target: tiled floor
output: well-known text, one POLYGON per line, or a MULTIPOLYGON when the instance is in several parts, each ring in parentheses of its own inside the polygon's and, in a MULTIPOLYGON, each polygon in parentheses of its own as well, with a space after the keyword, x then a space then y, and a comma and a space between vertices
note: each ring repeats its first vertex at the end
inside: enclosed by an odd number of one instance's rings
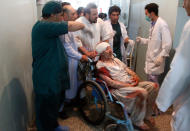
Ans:
MULTIPOLYGON (((84 120, 83 119, 80 114, 77 110, 78 109, 73 109, 75 110, 71 110, 68 112, 69 118, 65 120, 63 120, 59 119, 59 124, 68 126, 70 127, 70 131, 103 131, 105 124, 105 122, 98 126, 94 126, 90 124, 89 124, 84 120)), ((171 107, 166 113, 162 113, 161 115, 155 117, 156 124, 155 127, 150 127, 152 128, 148 131, 171 131, 170 123, 172 110, 171 107)), ((36 129, 37 128, 33 127, 28 130, 29 131, 36 131, 36 129)), ((139 130, 134 130, 137 131, 139 130)))
MULTIPOLYGON (((102 131, 104 127, 104 124, 102 124, 99 126, 94 126, 87 123, 82 119, 79 112, 75 110, 75 111, 70 112, 70 117, 68 119, 64 120, 59 120, 59 121, 61 125, 65 125, 69 126, 71 131, 102 131)), ((150 131, 171 131, 170 125, 171 115, 172 110, 171 109, 165 113, 162 114, 156 117, 155 118, 156 122, 156 126, 151 128, 150 131)))

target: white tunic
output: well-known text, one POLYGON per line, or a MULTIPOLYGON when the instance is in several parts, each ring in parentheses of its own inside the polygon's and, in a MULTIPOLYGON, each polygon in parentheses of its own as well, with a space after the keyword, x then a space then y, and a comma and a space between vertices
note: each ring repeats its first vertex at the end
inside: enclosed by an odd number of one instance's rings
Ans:
POLYGON ((66 99, 72 99, 76 97, 77 92, 78 88, 78 84, 77 73, 78 62, 81 58, 82 56, 78 51, 78 46, 75 41, 74 36, 72 32, 69 32, 68 34, 60 36, 61 42, 62 42, 65 49, 67 53, 68 57, 69 70, 70 84, 70 89, 66 90, 66 99))
POLYGON ((83 23, 86 26, 84 27, 88 27, 88 28, 92 33, 92 37, 89 32, 85 32, 84 30, 80 30, 76 32, 75 33, 76 39, 77 37, 77 42, 79 47, 83 46, 84 47, 89 51, 94 51, 96 47, 96 45, 102 41, 107 40, 109 37, 109 35, 105 34, 108 32, 105 30, 103 30, 104 23, 105 22, 99 19, 97 21, 99 22, 95 23, 91 23, 86 19, 87 18, 83 16, 79 18, 76 21, 83 23))
POLYGON ((166 111, 173 103, 174 107, 172 126, 174 131, 188 131, 190 128, 190 19, 186 24, 183 31, 181 38, 181 40, 174 57, 171 65, 171 69, 167 75, 162 85, 157 98, 156 102, 158 106, 158 108, 162 111, 166 111))
POLYGON ((158 75, 164 72, 165 60, 164 61, 160 66, 156 66, 155 62, 158 57, 162 56, 166 57, 169 56, 169 53, 172 46, 172 42, 170 32, 167 24, 163 19, 159 17, 156 22, 156 23, 149 31, 149 37, 148 39, 142 38, 141 43, 144 44, 148 44, 147 52, 146 53, 145 70, 146 74, 157 75, 158 75))

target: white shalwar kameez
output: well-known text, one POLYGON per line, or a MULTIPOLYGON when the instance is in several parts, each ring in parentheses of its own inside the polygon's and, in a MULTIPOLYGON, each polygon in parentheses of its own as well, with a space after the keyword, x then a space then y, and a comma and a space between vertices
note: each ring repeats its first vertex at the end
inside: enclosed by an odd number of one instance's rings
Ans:
MULTIPOLYGON (((157 85, 154 83, 146 81, 142 82, 140 82, 135 86, 128 87, 116 89, 109 87, 110 91, 115 98, 120 101, 124 103, 128 112, 131 113, 131 117, 133 124, 135 124, 137 126, 142 126, 140 125, 144 124, 144 118, 149 118, 153 112, 152 108, 155 102, 155 101, 157 94, 157 85), (139 96, 139 93, 142 93, 145 99, 141 99, 139 96)), ((113 58, 114 62, 115 63, 107 63, 100 60, 99 60, 97 64, 96 63, 97 71, 101 74, 106 75, 105 72, 108 72, 108 77, 114 80, 122 82, 127 83, 133 84, 135 82, 130 80, 132 80, 132 76, 126 71, 127 66, 117 58, 113 58)))
POLYGON ((66 90, 65 96, 66 94, 66 99, 71 99, 75 98, 77 93, 78 87, 78 83, 77 72, 78 62, 82 57, 82 56, 78 51, 78 46, 75 41, 74 36, 72 32, 69 32, 68 34, 60 36, 60 38, 67 53, 68 57, 69 70, 70 84, 70 89, 66 90))
POLYGON ((171 68, 164 81, 159 92, 156 102, 160 110, 165 112, 173 103, 173 107, 174 105, 173 119, 171 123, 172 125, 173 131, 189 131, 190 129, 190 19, 186 24, 183 31, 181 38, 181 40, 174 57, 171 66, 171 68))
POLYGON ((105 22, 99 19, 98 18, 97 23, 90 23, 89 20, 85 19, 87 18, 83 16, 79 18, 76 21, 83 23, 89 30, 90 32, 91 30, 91 33, 88 32, 84 30, 80 30, 76 32, 75 33, 76 39, 78 39, 77 42, 80 48, 81 46, 85 47, 88 51, 95 51, 95 49, 96 45, 100 43, 102 41, 108 40, 107 39, 111 36, 106 34, 108 32, 105 30, 103 30, 104 23, 105 22), (92 36, 91 34, 92 33, 92 36))

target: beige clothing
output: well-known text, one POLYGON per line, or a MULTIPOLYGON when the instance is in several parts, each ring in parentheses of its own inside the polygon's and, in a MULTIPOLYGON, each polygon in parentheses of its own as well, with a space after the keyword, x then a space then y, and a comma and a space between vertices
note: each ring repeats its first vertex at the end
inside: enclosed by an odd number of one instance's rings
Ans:
MULTIPOLYGON (((128 112, 131 113, 131 118, 133 123, 138 126, 142 125, 144 122, 144 118, 148 118, 152 113, 152 108, 156 98, 157 92, 156 84, 151 82, 139 82, 137 86, 133 87, 128 87, 116 89, 112 89, 111 92, 114 97, 118 100, 124 103, 128 112)), ((126 70, 127 66, 117 58, 113 58, 115 63, 114 64, 110 64, 102 62, 103 61, 98 61, 97 65, 96 65, 98 70, 102 69, 103 68, 108 71, 110 76, 111 76, 111 79, 123 82, 132 84, 132 77, 126 70)))

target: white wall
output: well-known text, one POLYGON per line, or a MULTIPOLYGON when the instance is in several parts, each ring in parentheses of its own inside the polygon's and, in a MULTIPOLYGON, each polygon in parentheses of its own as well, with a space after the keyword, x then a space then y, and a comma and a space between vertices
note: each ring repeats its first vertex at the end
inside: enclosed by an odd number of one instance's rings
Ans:
POLYGON ((162 17, 168 24, 172 37, 173 39, 174 37, 176 24, 176 20, 178 7, 178 0, 154 0, 155 3, 158 3, 159 7, 160 14, 159 12, 160 17, 162 17))
POLYGON ((44 6, 46 2, 51 1, 49 0, 37 0, 37 4, 36 2, 37 8, 37 17, 39 21, 42 17, 42 12, 43 6, 44 6))
MULTIPOLYGON (((116 5, 120 7, 121 8, 121 12, 119 20, 121 22, 127 27, 128 27, 128 23, 129 15, 130 1, 132 0, 110 0, 110 4, 111 6, 116 5)), ((108 7, 110 7, 109 5, 108 7)))
POLYGON ((28 120, 31 120, 32 116, 33 109, 32 100, 32 93, 33 89, 32 82, 32 68, 31 39, 31 31, 32 27, 36 20, 36 4, 34 0, 0 0, 0 16, 1 20, 0 25, 0 131, 25 131, 27 124, 28 120))
POLYGON ((130 0, 121 0, 120 8, 122 9, 121 12, 120 17, 120 21, 123 22, 126 27, 128 27, 129 12, 130 4, 130 0))

